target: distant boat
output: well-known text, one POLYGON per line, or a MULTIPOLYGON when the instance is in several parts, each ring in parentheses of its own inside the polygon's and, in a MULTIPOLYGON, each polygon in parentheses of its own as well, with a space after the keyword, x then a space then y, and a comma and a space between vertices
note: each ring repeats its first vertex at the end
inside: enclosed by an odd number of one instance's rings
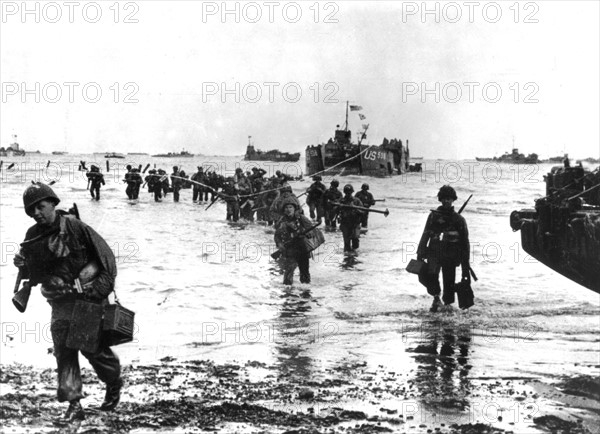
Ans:
POLYGON ((21 156, 25 156, 26 152, 22 148, 21 150, 17 141, 17 135, 13 135, 13 142, 10 146, 5 149, 4 147, 0 147, 0 156, 8 157, 21 156))
POLYGON ((542 162, 538 158, 538 154, 532 153, 527 156, 523 154, 519 153, 518 148, 513 148, 511 153, 506 153, 500 157, 487 158, 477 157, 476 156, 476 160, 482 162, 490 161, 502 163, 523 164, 534 164, 542 162))
POLYGON ((294 153, 282 152, 276 149, 267 151, 263 151, 255 148, 250 142, 251 136, 249 136, 249 142, 244 159, 248 161, 279 161, 294 162, 298 161, 300 157, 300 153, 294 153))
POLYGON ((118 153, 111 152, 113 153, 106 153, 104 156, 104 158, 112 158, 123 159, 126 157, 122 154, 118 153))
POLYGON ((52 155, 64 155, 69 153, 66 151, 52 151, 52 155))
POLYGON ((194 157, 194 154, 192 154, 184 150, 183 150, 179 153, 172 153, 170 152, 166 154, 160 154, 152 155, 152 157, 156 157, 175 158, 181 158, 181 157, 185 158, 194 157))
POLYGON ((596 159, 591 157, 589 157, 587 158, 581 161, 583 161, 589 163, 600 163, 600 159, 596 159))

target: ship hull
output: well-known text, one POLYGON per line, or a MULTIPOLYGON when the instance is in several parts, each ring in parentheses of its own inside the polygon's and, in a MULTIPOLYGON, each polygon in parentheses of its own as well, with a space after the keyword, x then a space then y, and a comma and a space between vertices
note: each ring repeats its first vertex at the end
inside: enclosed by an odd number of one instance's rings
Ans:
POLYGON ((307 146, 306 153, 306 174, 309 176, 318 173, 329 175, 358 175, 378 177, 384 177, 407 172, 406 158, 402 158, 400 154, 380 146, 355 145, 347 146, 339 152, 333 153, 328 153, 325 149, 325 145, 307 146))
POLYGON ((244 159, 247 161, 263 161, 286 162, 297 162, 301 156, 299 154, 295 154, 290 156, 276 156, 254 155, 246 155, 244 159))
POLYGON ((523 249, 534 258, 564 276, 593 291, 600 293, 600 197, 598 188, 591 189, 600 181, 600 175, 596 175, 596 179, 589 173, 585 176, 582 168, 568 168, 551 172, 546 176, 547 190, 547 197, 537 200, 535 209, 525 209, 511 213, 510 223, 513 230, 520 230, 523 249), (581 202, 576 196, 585 197, 585 202, 581 202), (592 190, 586 194, 587 189, 592 190), (587 186, 582 180, 587 181, 587 186))

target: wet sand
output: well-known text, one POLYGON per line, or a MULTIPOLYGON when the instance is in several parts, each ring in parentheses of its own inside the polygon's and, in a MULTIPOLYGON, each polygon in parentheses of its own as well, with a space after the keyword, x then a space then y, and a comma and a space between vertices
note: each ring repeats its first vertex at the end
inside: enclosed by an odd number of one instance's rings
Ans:
MULTIPOLYGON (((167 356, 157 364, 125 366, 124 373, 126 383, 118 409, 107 413, 97 410, 105 392, 91 369, 83 368, 86 418, 83 422, 66 423, 60 418, 68 406, 55 400, 55 373, 53 369, 40 369, 17 364, 3 366, 0 375, 2 393, 0 419, 3 433, 47 432, 126 433, 166 432, 325 433, 371 433, 388 432, 411 433, 535 433, 540 432, 599 433, 596 419, 600 413, 600 381, 589 377, 579 377, 553 384, 542 383, 536 380, 501 378, 471 378, 470 383, 470 403, 460 394, 443 392, 448 385, 431 372, 394 372, 382 368, 371 370, 364 364, 352 364, 325 371, 313 378, 299 377, 292 372, 258 362, 218 364, 205 360, 181 362, 167 356)), ((443 361, 444 355, 426 355, 443 361)))

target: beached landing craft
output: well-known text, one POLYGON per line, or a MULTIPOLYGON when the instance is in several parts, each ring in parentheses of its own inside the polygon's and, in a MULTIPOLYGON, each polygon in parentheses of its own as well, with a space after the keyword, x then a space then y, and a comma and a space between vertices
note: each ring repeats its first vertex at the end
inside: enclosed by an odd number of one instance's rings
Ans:
POLYGON ((511 212, 510 225, 514 231, 520 230, 523 249, 539 261, 568 278, 600 294, 600 167, 593 172, 585 170, 582 166, 570 167, 565 161, 565 167, 555 166, 546 177, 546 196, 535 201, 535 209, 526 209, 511 212))
MULTIPOLYGON (((405 173, 409 167, 409 158, 408 139, 404 148, 401 140, 393 139, 389 141, 385 138, 380 146, 372 146, 360 144, 366 137, 366 132, 369 126, 368 124, 363 125, 363 131, 359 133, 360 138, 356 144, 352 142, 351 132, 348 128, 348 111, 360 111, 363 107, 350 105, 347 101, 346 108, 346 117, 344 129, 336 129, 334 138, 323 144, 306 147, 306 172, 309 176, 316 173, 337 174, 342 174, 346 175, 355 174, 370 176, 387 176, 405 173)), ((360 119, 364 121, 365 116, 359 113, 360 119)))

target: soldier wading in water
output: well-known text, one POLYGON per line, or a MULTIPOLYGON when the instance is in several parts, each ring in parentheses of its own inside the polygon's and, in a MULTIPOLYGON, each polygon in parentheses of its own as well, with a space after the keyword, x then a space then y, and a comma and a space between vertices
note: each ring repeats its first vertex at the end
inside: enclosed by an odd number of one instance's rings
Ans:
MULTIPOLYGON (((42 283, 41 291, 52 307, 51 330, 57 364, 58 382, 57 396, 60 402, 69 401, 70 405, 64 417, 69 421, 84 419, 85 415, 79 399, 83 398, 81 376, 77 350, 66 346, 73 311, 77 297, 93 303, 106 304, 109 293, 113 291, 117 272, 114 254, 103 238, 89 226, 64 212, 54 209, 60 200, 48 185, 37 183, 28 187, 23 194, 24 207, 27 214, 37 222, 28 230, 19 254, 15 254, 14 263, 19 268, 21 276, 29 281, 23 284, 32 287, 42 283), (90 262, 97 262, 98 273, 95 279, 83 286, 83 294, 79 294, 74 290, 75 280, 90 262)), ((81 351, 91 364, 101 381, 106 382, 106 396, 99 410, 110 411, 116 407, 120 399, 120 391, 123 385, 119 359, 108 346, 101 343, 94 353, 81 351)))
POLYGON ((439 275, 441 269, 443 277, 443 294, 442 299, 445 306, 454 303, 455 297, 455 287, 456 267, 460 265, 462 269, 462 278, 470 282, 470 248, 467 224, 464 218, 454 210, 453 203, 457 198, 455 190, 449 184, 441 187, 438 193, 438 200, 443 204, 435 210, 432 210, 429 216, 417 250, 417 258, 420 260, 427 259, 427 269, 424 275, 427 292, 435 297, 430 312, 437 312, 441 306, 439 275))
POLYGON ((302 237, 310 237, 310 235, 303 233, 312 227, 312 222, 301 213, 297 201, 290 197, 285 199, 282 204, 283 211, 283 215, 278 222, 277 230, 274 237, 276 245, 282 253, 282 263, 284 271, 284 285, 291 285, 293 282, 293 277, 295 269, 298 265, 300 272, 300 283, 310 283, 309 261, 311 253, 307 252, 302 237))

